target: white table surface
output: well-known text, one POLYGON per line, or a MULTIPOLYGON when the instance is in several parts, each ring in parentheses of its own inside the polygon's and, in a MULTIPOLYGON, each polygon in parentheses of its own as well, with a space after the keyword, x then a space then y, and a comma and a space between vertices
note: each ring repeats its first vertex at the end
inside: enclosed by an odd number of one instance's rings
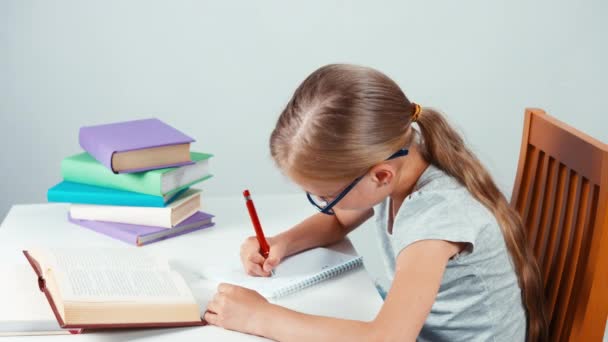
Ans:
MULTIPOLYGON (((138 248, 150 253, 168 258, 186 278, 197 273, 205 265, 216 265, 221 260, 238 258, 239 247, 243 240, 253 232, 244 201, 240 196, 231 197, 207 198, 203 197, 203 210, 216 215, 214 227, 142 247, 135 247, 69 223, 66 218, 68 206, 63 204, 34 204, 13 206, 0 227, 0 259, 2 263, 27 263, 21 250, 39 247, 64 247, 69 246, 115 248, 138 248)), ((279 300, 278 304, 306 313, 358 320, 372 320, 382 306, 382 301, 365 269, 361 268, 279 300)), ((242 341, 265 340, 258 337, 225 330, 214 326, 162 329, 141 329, 110 331, 68 336, 16 337, 17 341, 36 340, 113 341, 151 340, 242 341)), ((266 234, 273 235, 292 226, 314 212, 303 195, 254 196, 254 201, 266 234)), ((350 254, 357 254, 348 239, 331 247, 350 254)), ((210 296, 209 289, 194 288, 193 292, 198 298, 210 296)))

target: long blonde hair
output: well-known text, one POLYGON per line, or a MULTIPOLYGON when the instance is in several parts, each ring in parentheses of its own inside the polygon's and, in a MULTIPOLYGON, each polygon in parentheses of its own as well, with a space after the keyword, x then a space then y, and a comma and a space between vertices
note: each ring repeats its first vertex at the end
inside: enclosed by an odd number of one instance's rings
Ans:
MULTIPOLYGON (((307 77, 297 89, 280 116, 270 138, 271 155, 278 167, 288 174, 295 173, 310 179, 342 180, 353 179, 406 145, 415 108, 395 82, 378 70, 353 65, 333 64, 320 68, 307 77)), ((494 214, 500 226, 517 275, 528 323, 527 341, 543 341, 547 339, 547 321, 545 316, 541 276, 533 254, 528 246, 522 220, 499 190, 489 173, 472 152, 466 147, 462 138, 436 110, 424 107, 417 121, 423 141, 419 147, 423 158, 460 182, 474 197, 494 214)))

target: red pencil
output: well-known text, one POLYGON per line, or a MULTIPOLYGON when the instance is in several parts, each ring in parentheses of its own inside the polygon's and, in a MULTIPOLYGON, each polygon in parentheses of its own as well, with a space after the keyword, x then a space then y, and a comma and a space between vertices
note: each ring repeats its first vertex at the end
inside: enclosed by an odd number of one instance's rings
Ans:
POLYGON ((269 246, 264 235, 257 213, 253 202, 249 190, 244 190, 243 193, 251 220, 253 224, 257 239, 260 245, 260 249, 263 256, 267 258, 269 254, 269 246))

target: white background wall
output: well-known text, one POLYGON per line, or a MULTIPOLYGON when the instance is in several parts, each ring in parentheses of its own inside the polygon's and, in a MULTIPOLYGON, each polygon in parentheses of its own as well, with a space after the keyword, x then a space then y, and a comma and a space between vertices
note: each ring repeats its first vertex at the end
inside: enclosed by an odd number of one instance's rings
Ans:
MULTIPOLYGON (((444 110, 495 176, 501 188, 510 197, 519 151, 524 106, 536 106, 601 140, 608 143, 605 83, 608 78, 607 1, 486 1, 331 1, 311 0, 298 3, 283 1, 54 1, 0 0, 0 132, 1 174, 0 219, 14 203, 44 202, 47 188, 60 181, 60 160, 80 151, 77 138, 79 126, 156 116, 198 139, 193 149, 216 154, 211 164, 216 177, 205 185, 207 196, 237 195, 247 186, 256 194, 298 192, 275 168, 269 156, 268 137, 281 110, 300 81, 320 65, 336 62, 356 63, 378 68, 396 80, 412 100, 444 110)), ((372 249, 364 231, 354 236, 363 250, 372 249)))

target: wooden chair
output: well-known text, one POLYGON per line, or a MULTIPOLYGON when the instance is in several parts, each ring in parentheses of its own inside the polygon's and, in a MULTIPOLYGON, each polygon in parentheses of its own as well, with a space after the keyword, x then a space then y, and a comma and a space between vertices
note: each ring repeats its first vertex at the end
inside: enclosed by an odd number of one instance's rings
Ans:
POLYGON ((608 146, 548 115, 542 109, 526 109, 524 127, 517 173, 511 203, 520 214, 526 227, 528 240, 538 261, 544 284, 550 341, 602 341, 608 314, 608 146))

